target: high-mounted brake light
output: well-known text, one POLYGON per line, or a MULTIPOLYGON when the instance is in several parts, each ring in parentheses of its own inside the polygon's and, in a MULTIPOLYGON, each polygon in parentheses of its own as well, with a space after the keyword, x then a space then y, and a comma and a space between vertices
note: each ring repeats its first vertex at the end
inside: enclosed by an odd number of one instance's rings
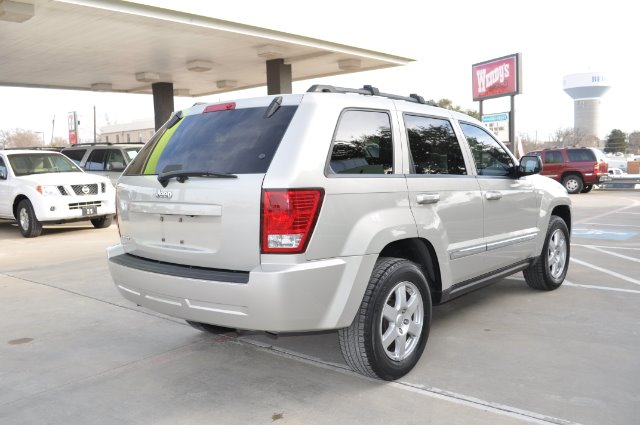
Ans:
POLYGON ((236 106, 236 102, 229 102, 227 103, 223 103, 211 105, 207 106, 204 110, 203 113, 217 112, 219 111, 234 110, 236 106))
POLYGON ((263 190, 261 216, 261 245, 262 253, 300 253, 304 252, 313 232, 322 203, 324 195, 324 189, 285 189, 263 190))

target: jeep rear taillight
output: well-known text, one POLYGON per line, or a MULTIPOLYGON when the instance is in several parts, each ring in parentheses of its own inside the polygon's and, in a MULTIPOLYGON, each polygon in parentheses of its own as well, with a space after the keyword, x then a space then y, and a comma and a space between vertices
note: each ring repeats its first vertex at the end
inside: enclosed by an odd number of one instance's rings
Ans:
POLYGON ((262 197, 261 220, 261 247, 262 253, 300 253, 304 252, 313 232, 322 203, 324 195, 324 189, 285 189, 263 190, 262 197))

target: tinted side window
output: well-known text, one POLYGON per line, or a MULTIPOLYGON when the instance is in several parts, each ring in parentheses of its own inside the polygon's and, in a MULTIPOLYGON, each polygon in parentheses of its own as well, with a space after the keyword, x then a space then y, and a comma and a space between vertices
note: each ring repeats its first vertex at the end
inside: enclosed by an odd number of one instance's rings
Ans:
POLYGON ((473 154, 478 174, 488 176, 507 176, 511 175, 514 164, 510 156, 500 144, 483 129, 466 123, 460 123, 461 127, 473 154))
POLYGON ((404 118, 414 170, 414 174, 448 174, 463 175, 467 173, 461 149, 451 124, 448 120, 428 117, 405 115, 404 118))
POLYGON ((62 151, 62 153, 72 160, 76 165, 80 165, 82 159, 86 151, 85 149, 69 149, 71 150, 66 150, 62 151))
POLYGON ((2 174, 6 179, 8 172, 7 174, 7 169, 5 164, 2 158, 0 158, 0 174, 2 174))
POLYGON ((570 161, 575 162, 582 161, 586 161, 591 162, 596 160, 595 154, 591 150, 587 149, 567 149, 567 155, 570 161))
POLYGON ((92 171, 105 171, 106 156, 108 151, 105 149, 97 149, 92 151, 89 156, 85 165, 85 170, 92 171))
POLYGON ((563 163, 564 161, 561 152, 557 151, 546 151, 544 157, 544 163, 549 164, 563 163))
POLYGON ((348 110, 341 115, 334 137, 329 168, 331 173, 340 174, 393 174, 393 151, 390 118, 387 112, 371 111, 348 110))

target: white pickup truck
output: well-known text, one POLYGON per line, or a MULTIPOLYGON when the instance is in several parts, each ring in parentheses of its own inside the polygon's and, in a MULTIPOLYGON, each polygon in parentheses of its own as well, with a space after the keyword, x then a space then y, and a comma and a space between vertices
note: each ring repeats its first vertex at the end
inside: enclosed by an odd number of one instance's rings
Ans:
POLYGON ((625 173, 619 168, 609 168, 608 172, 609 174, 612 178, 617 177, 623 176, 625 173))

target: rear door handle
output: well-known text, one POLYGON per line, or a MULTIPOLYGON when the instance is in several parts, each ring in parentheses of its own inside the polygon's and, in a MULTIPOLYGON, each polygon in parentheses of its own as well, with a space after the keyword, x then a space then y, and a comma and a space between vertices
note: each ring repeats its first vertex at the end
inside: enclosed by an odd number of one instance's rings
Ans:
POLYGON ((437 203, 440 199, 440 197, 439 193, 420 193, 416 195, 416 199, 417 203, 421 205, 437 203))
POLYGON ((501 192, 495 191, 489 191, 485 193, 485 198, 488 200, 498 200, 502 198, 502 196, 501 192))

